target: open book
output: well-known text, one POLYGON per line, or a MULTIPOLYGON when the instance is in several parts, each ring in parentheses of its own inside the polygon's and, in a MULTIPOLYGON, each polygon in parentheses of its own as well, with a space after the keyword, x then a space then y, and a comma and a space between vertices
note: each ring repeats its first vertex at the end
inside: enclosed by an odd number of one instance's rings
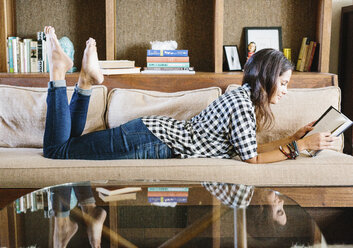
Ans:
MULTIPOLYGON (((316 133, 323 132, 331 132, 332 136, 338 136, 351 126, 353 123, 351 120, 332 106, 330 106, 324 113, 315 123, 314 126, 313 124, 314 129, 303 136, 303 137, 311 135, 316 133)), ((316 156, 320 151, 307 150, 311 156, 316 156)))

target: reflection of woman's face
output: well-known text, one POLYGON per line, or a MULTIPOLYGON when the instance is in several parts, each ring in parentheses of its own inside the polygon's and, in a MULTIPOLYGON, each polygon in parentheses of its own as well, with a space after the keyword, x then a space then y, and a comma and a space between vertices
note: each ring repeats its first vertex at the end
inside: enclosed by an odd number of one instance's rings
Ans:
POLYGON ((250 43, 248 46, 249 53, 250 52, 254 52, 256 48, 255 44, 254 43, 250 43))
POLYGON ((267 196, 266 199, 272 210, 273 220, 277 222, 281 225, 285 225, 287 221, 286 215, 284 210, 283 207, 284 201, 278 197, 278 195, 273 191, 269 191, 267 196))

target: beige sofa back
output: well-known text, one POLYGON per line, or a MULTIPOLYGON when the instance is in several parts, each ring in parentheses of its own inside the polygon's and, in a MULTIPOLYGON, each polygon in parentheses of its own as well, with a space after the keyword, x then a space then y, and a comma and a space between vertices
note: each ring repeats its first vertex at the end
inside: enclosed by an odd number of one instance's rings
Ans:
MULTIPOLYGON (((112 89, 107 98, 107 90, 105 86, 94 86, 89 108, 87 121, 84 133, 114 127, 124 123, 132 119, 147 115, 161 115, 170 116, 177 119, 188 119, 197 114, 221 95, 221 89, 217 87, 171 93, 131 89, 112 89)), ((0 147, 42 147, 46 110, 46 100, 47 88, 20 87, 0 85, 0 147)), ((287 94, 278 104, 271 106, 276 120, 273 129, 258 133, 258 142, 263 143, 291 135, 300 127, 316 119, 331 105, 340 110, 340 91, 338 87, 326 87, 311 89, 289 89, 287 94)), ((336 143, 336 150, 342 151, 343 145, 342 140, 336 143)), ((73 90, 73 87, 68 87, 68 96, 70 101, 73 90)), ((233 90, 240 85, 230 85, 227 90, 233 90)))
MULTIPOLYGON (((333 87, 318 88, 292 89, 288 89, 288 93, 276 104, 270 106, 275 118, 275 122, 273 128, 270 130, 264 130, 258 133, 257 136, 258 143, 265 143, 292 135, 301 127, 319 118, 327 109, 331 105, 340 111, 341 99, 341 93, 340 88, 332 86, 333 87)), ((343 135, 341 135, 341 139, 335 143, 335 148, 334 150, 342 152, 343 150, 343 135)), ((226 91, 232 90, 236 89, 240 85, 230 85, 226 91)))
MULTIPOLYGON (((47 109, 46 104, 47 88, 21 87, 4 85, 0 85, 0 147, 37 147, 39 148, 43 146, 43 138, 45 125, 46 109, 47 109)), ((107 89, 105 86, 94 86, 88 112, 87 120, 84 133, 105 129, 105 124, 104 115, 106 107, 107 89)), ((73 87, 67 87, 68 100, 70 101, 73 91, 73 87)))

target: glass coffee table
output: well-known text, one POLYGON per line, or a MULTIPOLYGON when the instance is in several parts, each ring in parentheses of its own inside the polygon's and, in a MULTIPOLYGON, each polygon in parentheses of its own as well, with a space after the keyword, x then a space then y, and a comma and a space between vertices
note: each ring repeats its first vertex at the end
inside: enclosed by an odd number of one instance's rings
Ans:
POLYGON ((67 184, 45 188, 23 196, 0 211, 0 247, 66 247, 89 247, 101 244, 101 247, 272 247, 293 247, 294 245, 324 247, 325 240, 319 229, 311 217, 294 201, 272 190, 250 186, 212 182, 168 181, 120 181, 97 181, 67 184))

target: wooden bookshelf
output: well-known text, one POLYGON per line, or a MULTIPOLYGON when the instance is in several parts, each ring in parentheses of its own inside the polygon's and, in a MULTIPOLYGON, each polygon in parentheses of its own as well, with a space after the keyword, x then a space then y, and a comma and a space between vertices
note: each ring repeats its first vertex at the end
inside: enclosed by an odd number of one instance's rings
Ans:
POLYGON ((296 62, 302 37, 309 36, 320 43, 319 72, 329 72, 329 61, 331 25, 332 0, 283 1, 277 0, 270 4, 265 1, 258 1, 256 6, 248 1, 244 0, 237 1, 225 0, 198 0, 190 2, 176 0, 167 2, 162 0, 152 1, 135 0, 131 1, 121 0, 107 0, 98 2, 90 0, 83 6, 78 0, 71 1, 65 0, 59 5, 55 3, 49 5, 43 0, 34 0, 30 2, 15 0, 0 0, 0 72, 6 72, 6 37, 11 36, 19 36, 24 38, 25 30, 39 30, 46 24, 55 26, 59 35, 70 34, 75 47, 75 63, 80 68, 80 61, 84 48, 84 42, 90 35, 97 39, 99 59, 128 59, 136 61, 137 66, 145 66, 146 60, 146 51, 149 47, 149 41, 156 40, 177 40, 181 49, 189 49, 191 66, 195 67, 196 71, 215 72, 222 72, 223 56, 223 45, 238 45, 242 63, 244 59, 243 51, 245 46, 243 28, 249 26, 282 26, 282 33, 283 47, 292 47, 292 61, 296 62), (59 9, 63 16, 54 16, 50 14, 53 9, 59 9), (36 19, 37 12, 31 9, 44 8, 36 19))

